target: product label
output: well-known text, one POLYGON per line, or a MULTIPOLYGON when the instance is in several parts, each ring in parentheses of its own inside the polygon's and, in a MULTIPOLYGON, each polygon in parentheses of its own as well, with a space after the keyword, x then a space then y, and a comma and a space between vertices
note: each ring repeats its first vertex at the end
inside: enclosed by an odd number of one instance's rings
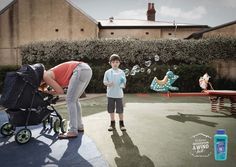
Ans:
POLYGON ((223 139, 217 139, 216 142, 216 150, 217 154, 224 153, 225 151, 225 140, 223 139))

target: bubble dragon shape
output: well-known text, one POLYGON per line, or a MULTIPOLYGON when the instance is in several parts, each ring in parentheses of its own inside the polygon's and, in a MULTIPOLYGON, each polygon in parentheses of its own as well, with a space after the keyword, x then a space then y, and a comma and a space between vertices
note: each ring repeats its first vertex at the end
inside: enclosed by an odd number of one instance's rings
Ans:
POLYGON ((155 76, 150 86, 151 89, 158 92, 164 92, 173 91, 177 91, 180 89, 177 87, 173 87, 172 85, 179 77, 179 76, 174 74, 172 71, 168 70, 168 71, 165 76, 164 79, 160 80, 156 79, 158 78, 156 77, 155 76))

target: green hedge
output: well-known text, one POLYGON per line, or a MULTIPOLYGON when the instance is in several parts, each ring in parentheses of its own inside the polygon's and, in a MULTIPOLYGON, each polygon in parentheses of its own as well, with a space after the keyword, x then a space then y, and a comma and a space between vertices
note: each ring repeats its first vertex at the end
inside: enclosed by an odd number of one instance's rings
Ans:
POLYGON ((166 64, 170 65, 175 64, 204 64, 216 59, 236 59, 236 38, 208 38, 210 39, 194 40, 136 40, 132 39, 108 40, 97 40, 75 41, 71 42, 63 41, 56 41, 42 42, 26 45, 21 47, 21 54, 23 59, 23 63, 27 63, 31 64, 37 62, 43 62, 47 67, 69 60, 83 60, 95 65, 103 63, 107 63, 109 56, 114 53, 119 54, 125 66, 131 65, 137 63, 141 65, 148 59, 152 59, 153 61, 155 55, 159 55, 160 59, 159 64, 166 64))
POLYGON ((129 68, 130 69, 137 64, 145 68, 146 71, 149 68, 153 71, 149 74, 140 72, 134 76, 128 76, 128 83, 125 91, 130 93, 143 92, 150 92, 149 86, 154 76, 156 76, 159 80, 163 78, 167 70, 170 69, 176 74, 180 76, 174 85, 180 88, 180 91, 186 92, 193 91, 200 91, 198 80, 205 72, 208 72, 211 77, 211 81, 216 89, 236 89, 235 81, 226 80, 217 76, 215 68, 210 65, 212 61, 220 59, 227 60, 236 60, 236 38, 208 38, 210 39, 192 40, 145 40, 125 39, 95 40, 75 41, 71 42, 65 41, 54 41, 33 43, 28 45, 21 46, 22 64, 32 64, 40 62, 44 64, 47 69, 65 61, 72 60, 81 60, 90 64, 93 70, 93 77, 86 91, 89 92, 105 92, 105 88, 102 83, 104 72, 110 68, 108 61, 110 55, 114 53, 119 54, 122 60, 121 69, 129 68), (153 64, 149 67, 145 67, 145 61, 151 60, 153 64), (154 60, 154 55, 158 55, 161 60, 157 61, 154 60), (155 66, 156 71, 153 70, 155 66))

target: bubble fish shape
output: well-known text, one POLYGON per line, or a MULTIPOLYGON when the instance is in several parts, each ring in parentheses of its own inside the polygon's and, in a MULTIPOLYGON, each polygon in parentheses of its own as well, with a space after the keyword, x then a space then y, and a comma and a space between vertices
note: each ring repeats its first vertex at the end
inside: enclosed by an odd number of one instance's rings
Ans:
POLYGON ((179 77, 179 76, 174 74, 172 71, 168 71, 165 76, 162 80, 158 80, 155 76, 150 86, 151 89, 158 92, 162 92, 175 91, 179 90, 178 87, 173 87, 172 85, 179 77))

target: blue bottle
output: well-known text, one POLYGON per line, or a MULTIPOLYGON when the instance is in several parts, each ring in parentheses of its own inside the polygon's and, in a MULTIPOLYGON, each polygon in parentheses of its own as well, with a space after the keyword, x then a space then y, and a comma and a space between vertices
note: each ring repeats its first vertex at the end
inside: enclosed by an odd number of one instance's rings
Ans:
POLYGON ((227 159, 227 153, 228 147, 227 149, 228 141, 228 136, 226 134, 224 129, 218 129, 216 132, 215 136, 214 134, 214 156, 216 161, 223 161, 227 159))

